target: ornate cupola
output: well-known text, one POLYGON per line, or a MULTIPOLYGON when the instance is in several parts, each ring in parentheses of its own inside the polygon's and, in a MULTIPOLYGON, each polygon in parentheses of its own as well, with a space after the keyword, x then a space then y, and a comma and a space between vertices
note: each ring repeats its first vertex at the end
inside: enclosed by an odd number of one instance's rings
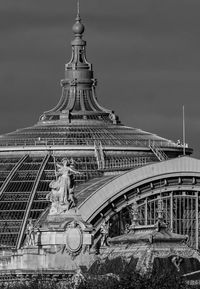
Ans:
POLYGON ((78 124, 90 123, 97 124, 112 123, 116 124, 119 123, 118 119, 115 115, 114 112, 103 107, 98 103, 95 92, 95 88, 97 84, 97 80, 93 76, 92 64, 89 63, 86 58, 86 41, 82 39, 85 28, 81 21, 79 7, 79 3, 78 1, 77 10, 77 14, 76 21, 72 28, 74 34, 74 38, 71 43, 72 47, 72 56, 70 62, 65 65, 65 78, 61 81, 62 91, 62 95, 60 100, 56 107, 44 113, 40 118, 40 122, 46 123, 49 122, 55 122, 78 124))
MULTIPOLYGON (((72 158, 72 147, 73 149, 73 158, 79 157, 81 148, 85 155, 93 155, 97 161, 98 165, 98 169, 109 170, 124 170, 156 161, 160 161, 182 155, 183 150, 183 146, 174 142, 156 135, 137 128, 128 127, 120 123, 114 112, 101 106, 97 100, 96 93, 97 80, 94 78, 92 65, 87 61, 86 54, 86 42, 83 38, 85 29, 80 17, 79 0, 78 0, 77 15, 72 29, 74 37, 71 42, 72 50, 71 60, 65 66, 65 71, 64 78, 61 82, 62 92, 61 97, 57 105, 50 110, 43 113, 36 124, 30 127, 19 129, 13 132, 0 136, 0 147, 17 147, 17 152, 20 146, 23 152, 25 147, 29 151, 39 146, 45 151, 48 149, 58 151, 64 148, 65 157, 69 154, 72 158)), ((191 154, 192 150, 186 147, 186 154, 191 154)))

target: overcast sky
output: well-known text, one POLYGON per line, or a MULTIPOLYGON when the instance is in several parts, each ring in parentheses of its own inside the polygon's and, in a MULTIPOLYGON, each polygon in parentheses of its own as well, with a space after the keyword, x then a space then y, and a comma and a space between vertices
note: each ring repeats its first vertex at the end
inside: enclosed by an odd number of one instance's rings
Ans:
MULTIPOLYGON (((200 99, 200 0, 81 0, 81 17, 86 27, 85 38, 87 42, 87 58, 93 65, 95 76, 98 80, 98 99, 101 104, 114 110, 124 124, 142 129, 176 141, 182 138, 182 105, 185 105, 186 123, 186 136, 188 144, 196 150, 194 155, 200 157, 199 113, 200 99)), ((71 54, 70 42, 72 38, 71 28, 74 22, 76 11, 76 0, 0 0, 0 95, 1 99, 0 114, 0 133, 10 132, 18 128, 34 125, 42 112, 51 108, 58 102, 61 92, 59 81, 64 77, 64 63, 69 61, 71 54)))

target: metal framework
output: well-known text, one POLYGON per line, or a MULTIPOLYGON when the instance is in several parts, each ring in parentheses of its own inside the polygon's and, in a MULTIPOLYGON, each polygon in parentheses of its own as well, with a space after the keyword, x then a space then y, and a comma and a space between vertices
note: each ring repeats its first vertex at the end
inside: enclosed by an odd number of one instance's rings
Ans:
MULTIPOLYGON (((0 182, 1 186, 0 191, 0 247, 14 248, 18 248, 22 245, 27 222, 30 217, 35 222, 49 205, 49 201, 46 200, 46 195, 50 192, 49 184, 55 177, 55 164, 54 159, 51 153, 47 153, 44 157, 34 156, 30 156, 26 155, 20 158, 0 158, 0 182)), ((102 172, 98 171, 98 167, 95 156, 87 157, 74 157, 73 159, 76 169, 84 173, 76 176, 75 182, 77 186, 93 178, 102 176, 102 172)), ((56 162, 60 162, 64 156, 56 157, 56 162)))
POLYGON ((37 126, 21 129, 11 133, 4 135, 1 139, 0 143, 0 147, 19 146, 36 146, 36 147, 44 145, 49 146, 78 145, 82 145, 93 146, 95 141, 98 142, 100 141, 103 146, 118 146, 143 147, 147 147, 151 149, 150 147, 161 147, 175 149, 182 149, 182 146, 178 147, 176 143, 162 138, 156 135, 145 132, 139 129, 126 127, 122 125, 118 125, 96 126, 97 127, 86 125, 88 126, 77 126, 75 125, 71 127, 62 125, 57 127, 49 125, 50 126, 41 126, 37 125, 37 126))
POLYGON ((95 211, 92 209, 84 214, 85 218, 95 226, 96 230, 96 238, 98 238, 99 230, 102 222, 106 220, 110 222, 110 237, 125 233, 126 224, 130 222, 129 209, 131 204, 135 201, 137 201, 139 208, 140 224, 151 225, 156 223, 157 215, 158 198, 161 197, 164 204, 164 218, 169 227, 173 232, 189 236, 188 242, 193 248, 200 249, 200 236, 199 232, 200 226, 200 212, 199 208, 200 198, 200 173, 192 170, 192 163, 197 165, 197 161, 187 161, 185 158, 181 163, 188 166, 188 171, 183 172, 165 173, 162 170, 165 164, 149 166, 146 170, 146 175, 141 176, 141 181, 137 182, 137 175, 144 173, 143 167, 137 171, 132 171, 108 182, 107 184, 101 187, 101 184, 91 196, 87 196, 85 203, 80 204, 79 210, 83 211, 87 205, 98 202, 99 206, 95 211), (155 173, 152 173, 152 177, 147 173, 155 169, 155 173), (156 167, 160 168, 161 175, 158 174, 156 167), (109 192, 115 185, 115 187, 108 197, 109 192), (103 196, 101 200, 98 196, 103 196))
MULTIPOLYGON (((139 212, 139 219, 141 225, 152 225, 156 223, 157 219, 157 215, 158 197, 162 197, 163 202, 164 206, 164 220, 168 226, 173 232, 189 236, 188 244, 194 248, 199 249, 199 223, 200 219, 199 204, 199 193, 194 191, 189 191, 175 190, 177 191, 161 192, 151 197, 147 197, 139 201, 138 200, 139 212)), ((129 215, 130 207, 128 206, 124 208, 110 219, 111 228, 110 232, 111 236, 123 234, 126 228, 126 224, 130 224, 130 217, 129 215)))
POLYGON ((39 182, 44 169, 47 162, 50 157, 50 155, 46 155, 43 160, 39 169, 35 180, 31 191, 29 197, 27 204, 26 211, 24 215, 22 223, 18 237, 17 244, 17 248, 20 248, 22 241, 23 236, 26 226, 29 215, 32 205, 39 182))
MULTIPOLYGON (((24 228, 27 218, 37 219, 42 211, 49 203, 45 200, 46 194, 42 200, 41 204, 38 203, 38 208, 33 212, 32 207, 35 201, 31 198, 33 191, 35 195, 34 187, 37 183, 38 177, 38 171, 43 161, 43 158, 36 158, 28 156, 25 156, 18 162, 13 170, 9 173, 7 178, 2 186, 0 198, 0 242, 1 246, 12 247, 16 247, 18 241, 17 240, 22 238, 24 228)), ((12 160, 10 158, 10 163, 12 160)))

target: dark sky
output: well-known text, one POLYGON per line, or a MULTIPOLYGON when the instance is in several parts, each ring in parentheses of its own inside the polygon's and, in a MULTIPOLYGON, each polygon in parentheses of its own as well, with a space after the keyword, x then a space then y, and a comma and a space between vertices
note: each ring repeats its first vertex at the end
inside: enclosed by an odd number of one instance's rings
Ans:
MULTIPOLYGON (((96 78, 98 78, 98 99, 101 104, 114 110, 124 124, 145 130, 173 140, 181 139, 182 133, 182 105, 185 105, 186 123, 186 135, 187 141, 195 150, 194 156, 200 157, 199 137, 200 74, 200 0, 194 0, 80 0, 82 20, 86 27, 85 38, 87 42, 87 52, 88 60, 93 63, 96 78)), ((37 121, 42 112, 51 108, 58 102, 61 92, 59 82, 64 76, 64 63, 69 61, 71 54, 70 42, 72 38, 71 28, 74 22, 76 11, 76 0, 0 0, 0 93, 1 97, 0 116, 0 133, 9 132, 21 127, 31 126, 37 121)))

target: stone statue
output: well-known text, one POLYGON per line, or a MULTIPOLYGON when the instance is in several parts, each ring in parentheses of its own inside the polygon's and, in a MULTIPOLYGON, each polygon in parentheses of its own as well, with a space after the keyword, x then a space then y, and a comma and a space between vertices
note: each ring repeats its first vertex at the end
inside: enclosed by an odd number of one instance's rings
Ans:
POLYGON ((75 271, 77 272, 73 275, 72 280, 73 288, 75 289, 79 287, 81 283, 85 281, 85 276, 83 274, 81 269, 79 268, 75 271))
POLYGON ((109 222, 105 222, 105 220, 101 225, 100 229, 101 237, 101 246, 109 246, 108 240, 109 234, 109 222))
POLYGON ((66 159, 62 159, 62 164, 56 164, 57 171, 56 172, 56 180, 53 180, 50 184, 51 191, 47 196, 47 197, 52 203, 52 208, 51 212, 58 213, 59 213, 59 209, 57 209, 61 206, 67 206, 67 210, 72 209, 70 208, 76 207, 76 200, 74 196, 74 174, 81 174, 81 173, 74 169, 71 162, 66 159))
POLYGON ((131 206, 130 210, 131 218, 131 224, 130 228, 133 229, 137 226, 139 225, 139 213, 138 206, 136 201, 135 200, 131 206))
POLYGON ((157 216, 158 214, 157 219, 157 221, 155 225, 158 228, 155 230, 160 231, 160 229, 165 227, 166 228, 167 226, 165 222, 164 221, 164 206, 163 201, 161 197, 162 196, 159 196, 158 201, 157 216))
POLYGON ((34 226, 33 225, 32 219, 29 219, 26 230, 27 238, 27 240, 26 245, 29 246, 34 246, 36 245, 35 238, 34 226))
POLYGON ((180 265, 183 260, 184 259, 179 256, 174 256, 171 261, 172 261, 172 262, 176 268, 179 273, 180 271, 180 265))
POLYGON ((128 234, 130 231, 130 224, 126 223, 125 225, 124 234, 128 234))

